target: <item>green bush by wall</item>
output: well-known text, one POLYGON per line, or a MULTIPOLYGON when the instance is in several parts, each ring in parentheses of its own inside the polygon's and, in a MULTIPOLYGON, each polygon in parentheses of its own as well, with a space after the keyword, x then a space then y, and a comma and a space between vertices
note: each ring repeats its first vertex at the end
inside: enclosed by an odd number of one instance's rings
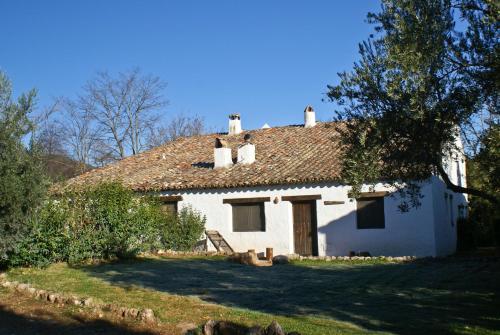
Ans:
POLYGON ((63 197, 48 200, 29 222, 29 233, 20 242, 15 251, 10 253, 8 259, 8 266, 44 266, 54 262, 63 261, 78 263, 93 260, 133 257, 141 252, 163 249, 182 250, 190 250, 200 238, 204 230, 205 218, 198 212, 189 207, 182 208, 177 215, 168 214, 162 211, 159 203, 152 197, 138 196, 118 183, 105 183, 81 192, 66 193, 63 197))

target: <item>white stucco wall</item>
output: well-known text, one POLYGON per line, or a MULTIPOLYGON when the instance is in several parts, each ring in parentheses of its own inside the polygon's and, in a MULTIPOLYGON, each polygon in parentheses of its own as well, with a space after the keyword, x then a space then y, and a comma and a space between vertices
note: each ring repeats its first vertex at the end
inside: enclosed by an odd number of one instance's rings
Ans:
MULTIPOLYGON (((455 193, 448 189, 440 177, 435 176, 431 178, 432 184, 435 239, 436 239, 436 256, 444 256, 452 254, 456 251, 457 241, 457 221, 461 214, 466 217, 467 213, 468 199, 466 194, 455 193), (463 206, 463 210, 460 214, 459 206, 463 206)), ((449 178, 452 183, 459 186, 466 187, 466 171, 465 156, 462 142, 460 136, 457 136, 454 143, 455 147, 451 152, 443 157, 443 167, 449 178)))
MULTIPOLYGON (((346 186, 333 184, 297 185, 211 190, 191 190, 180 192, 164 192, 165 195, 182 195, 183 199, 178 206, 190 205, 204 214, 207 220, 206 229, 219 231, 236 252, 255 248, 257 252, 264 252, 266 247, 273 247, 275 254, 294 254, 292 202, 280 200, 282 196, 321 195, 322 199, 316 201, 318 234, 318 255, 346 255, 351 251, 367 251, 374 255, 385 255, 398 256, 402 255, 425 256, 434 256, 450 251, 452 245, 443 236, 451 233, 445 230, 437 232, 434 225, 439 215, 435 212, 441 204, 432 200, 440 191, 434 186, 436 179, 429 183, 425 183, 422 188, 422 206, 402 214, 398 209, 399 199, 386 196, 384 201, 385 215, 385 229, 366 229, 358 230, 356 226, 356 201, 348 198, 347 193, 350 188, 346 186), (223 199, 236 198, 251 198, 254 197, 270 197, 271 201, 265 203, 266 232, 232 232, 232 208, 230 204, 223 204, 223 199), (346 201, 343 205, 325 205, 323 201, 346 201), (437 242, 446 243, 446 247, 436 247, 437 242), (279 203, 272 202, 277 196, 279 203)), ((386 191, 381 185, 377 185, 375 191, 386 191)))

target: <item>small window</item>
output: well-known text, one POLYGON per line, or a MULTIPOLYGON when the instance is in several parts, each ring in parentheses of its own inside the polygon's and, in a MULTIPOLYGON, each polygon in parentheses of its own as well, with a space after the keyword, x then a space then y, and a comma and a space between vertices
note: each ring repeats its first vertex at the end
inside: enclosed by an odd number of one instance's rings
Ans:
POLYGON ((178 206, 177 207, 178 202, 176 201, 171 201, 167 202, 162 202, 161 206, 160 206, 163 212, 173 215, 175 215, 177 214, 178 206))
POLYGON ((232 204, 233 230, 235 232, 252 232, 265 231, 265 224, 264 203, 240 203, 236 204, 232 204))
POLYGON ((373 197, 371 198, 361 198, 357 199, 357 229, 381 229, 385 228, 384 200, 384 197, 373 197))

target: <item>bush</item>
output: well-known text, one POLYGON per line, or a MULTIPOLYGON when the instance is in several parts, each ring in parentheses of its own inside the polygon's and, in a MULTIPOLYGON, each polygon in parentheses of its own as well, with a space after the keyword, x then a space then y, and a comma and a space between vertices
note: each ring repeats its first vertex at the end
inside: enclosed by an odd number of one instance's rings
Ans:
POLYGON ((184 251, 192 250, 195 245, 200 239, 204 230, 206 219, 200 212, 194 210, 190 207, 183 207, 177 215, 171 215, 167 218, 165 227, 162 236, 162 246, 167 249, 173 250, 184 251))
POLYGON ((44 266, 56 261, 66 261, 70 263, 79 263, 92 260, 133 257, 141 252, 154 251, 159 249, 190 250, 200 238, 204 230, 205 219, 201 214, 190 207, 182 208, 177 216, 162 212, 158 202, 153 197, 139 197, 119 183, 104 183, 83 192, 67 194, 63 197, 46 201, 29 225, 29 233, 20 242, 15 252, 9 253, 8 266, 44 266))
POLYGON ((60 208, 56 202, 47 202, 28 222, 28 233, 21 239, 14 252, 9 255, 9 265, 14 266, 26 266, 30 265, 39 266, 44 266, 51 263, 64 260, 67 253, 67 248, 70 237, 65 225, 66 212, 60 208))

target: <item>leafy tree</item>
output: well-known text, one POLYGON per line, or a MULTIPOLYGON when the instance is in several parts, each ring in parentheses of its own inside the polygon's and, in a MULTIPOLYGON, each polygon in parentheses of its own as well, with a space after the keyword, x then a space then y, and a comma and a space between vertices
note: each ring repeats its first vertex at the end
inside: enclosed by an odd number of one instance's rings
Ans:
MULTIPOLYGON (((469 186, 480 189, 489 189, 496 194, 500 194, 500 124, 493 124, 484 134, 481 138, 481 145, 478 154, 467 162, 467 182, 469 186)), ((491 245, 496 241, 500 241, 500 210, 498 210, 498 206, 487 201, 483 198, 472 196, 470 199, 470 222, 474 223, 475 227, 470 227, 475 240, 475 244, 480 246, 491 245)))
POLYGON ((17 242, 27 228, 27 222, 43 198, 46 186, 39 154, 33 140, 28 147, 23 142, 33 129, 33 124, 29 119, 29 115, 33 108, 36 92, 33 90, 20 96, 17 102, 13 102, 11 83, 5 74, 0 71, 0 263, 6 259, 7 253, 15 248, 17 242))
MULTIPOLYGON (((399 180, 390 183, 402 192, 402 209, 419 206, 421 196, 417 181, 424 181, 434 172, 439 174, 449 189, 455 192, 466 193, 486 199, 491 202, 498 202, 498 195, 489 184, 486 189, 459 186, 452 183, 443 164, 443 157, 460 149, 456 144, 461 133, 471 135, 480 115, 487 113, 490 120, 498 118, 499 53, 498 40, 498 4, 493 1, 465 0, 454 2, 447 0, 382 0, 381 13, 368 13, 368 21, 375 25, 375 34, 359 46, 360 60, 354 64, 352 71, 340 73, 339 85, 328 86, 328 98, 342 108, 337 113, 337 119, 343 121, 342 133, 347 149, 343 172, 344 179, 354 186, 354 192, 358 192, 362 183, 384 180, 399 180), (455 12, 466 22, 465 31, 458 33, 455 29, 455 12)), ((475 138, 480 138, 481 131, 475 138)))

